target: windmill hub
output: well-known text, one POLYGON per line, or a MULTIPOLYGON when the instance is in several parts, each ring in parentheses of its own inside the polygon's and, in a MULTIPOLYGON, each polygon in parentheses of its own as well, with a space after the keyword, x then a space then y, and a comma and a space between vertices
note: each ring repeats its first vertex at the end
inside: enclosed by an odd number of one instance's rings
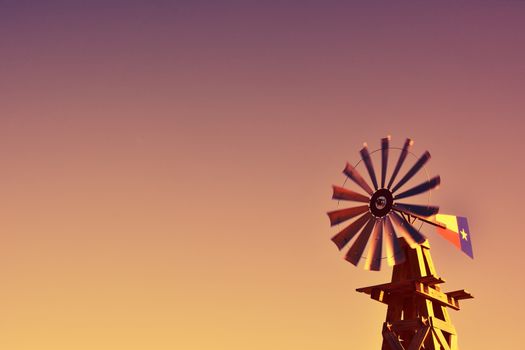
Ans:
POLYGON ((371 198, 369 207, 372 214, 377 217, 382 217, 386 215, 391 211, 393 203, 393 198, 392 193, 387 189, 383 188, 376 191, 371 198))
POLYGON ((375 205, 377 209, 383 209, 386 205, 387 204, 386 197, 382 196, 381 196, 377 198, 376 201, 375 205))

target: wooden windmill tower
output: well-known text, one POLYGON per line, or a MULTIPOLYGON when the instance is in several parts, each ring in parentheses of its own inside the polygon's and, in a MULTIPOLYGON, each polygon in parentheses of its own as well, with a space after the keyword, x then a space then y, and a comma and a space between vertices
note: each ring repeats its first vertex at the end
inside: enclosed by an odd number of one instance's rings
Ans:
POLYGON ((343 187, 333 186, 333 199, 366 203, 360 206, 336 210, 328 213, 332 226, 357 217, 354 221, 337 233, 332 239, 341 251, 352 240, 350 248, 344 258, 356 266, 364 258, 364 268, 370 270, 380 270, 382 260, 386 258, 387 264, 394 267, 391 282, 357 289, 357 291, 368 294, 371 298, 387 305, 387 313, 382 332, 383 337, 382 350, 417 350, 421 349, 444 350, 458 350, 457 334, 448 313, 448 307, 459 311, 459 300, 472 298, 471 294, 463 290, 443 292, 440 287, 445 281, 438 276, 430 254, 430 244, 414 225, 417 220, 437 226, 438 233, 451 242, 468 255, 473 257, 468 226, 466 218, 439 214, 437 206, 401 203, 397 200, 428 193, 440 184, 440 177, 436 176, 400 193, 399 189, 413 178, 424 166, 431 156, 427 151, 415 162, 405 175, 394 185, 397 176, 410 152, 412 141, 407 139, 402 149, 389 147, 389 136, 381 141, 381 187, 377 181, 371 157, 366 144, 360 153, 374 187, 373 190, 354 167, 348 163, 343 171, 345 175, 356 183, 368 196, 343 187), (400 150, 400 156, 387 184, 386 183, 389 150, 400 150))

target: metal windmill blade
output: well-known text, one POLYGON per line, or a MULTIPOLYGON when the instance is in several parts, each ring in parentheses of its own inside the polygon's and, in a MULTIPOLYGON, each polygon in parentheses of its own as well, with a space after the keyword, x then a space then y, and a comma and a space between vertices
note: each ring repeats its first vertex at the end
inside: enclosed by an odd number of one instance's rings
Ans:
POLYGON ((409 152, 410 147, 413 145, 413 141, 409 138, 407 138, 405 142, 402 150, 392 175, 389 181, 387 188, 390 189, 404 162, 409 152))
POLYGON ((427 150, 406 174, 392 189, 392 193, 396 192, 396 191, 413 177, 426 163, 430 158, 430 154, 427 150))
POLYGON ((438 213, 439 208, 435 206, 403 203, 397 202, 398 200, 426 193, 439 186, 440 182, 439 176, 423 182, 396 195, 394 193, 411 180, 425 165, 430 158, 430 154, 426 151, 398 182, 393 186, 396 178, 410 153, 409 149, 413 142, 410 138, 406 140, 391 176, 386 187, 389 154, 391 149, 389 137, 381 139, 381 149, 370 152, 366 144, 360 151, 361 159, 365 167, 370 179, 372 187, 356 168, 348 163, 342 172, 358 186, 357 190, 363 190, 366 194, 359 193, 355 190, 333 185, 333 198, 339 201, 352 202, 357 202, 355 206, 335 210, 327 213, 332 226, 343 223, 349 220, 355 219, 335 235, 332 239, 340 251, 349 245, 348 250, 345 255, 346 260, 357 266, 364 257, 364 269, 379 271, 384 257, 390 266, 397 265, 405 261, 405 256, 399 245, 398 237, 403 237, 412 246, 423 243, 426 238, 410 222, 410 218, 416 218, 422 221, 433 223, 428 218, 438 213), (381 164, 380 183, 378 181, 372 159, 372 154, 381 151, 381 164), (382 257, 384 249, 386 256, 382 257))

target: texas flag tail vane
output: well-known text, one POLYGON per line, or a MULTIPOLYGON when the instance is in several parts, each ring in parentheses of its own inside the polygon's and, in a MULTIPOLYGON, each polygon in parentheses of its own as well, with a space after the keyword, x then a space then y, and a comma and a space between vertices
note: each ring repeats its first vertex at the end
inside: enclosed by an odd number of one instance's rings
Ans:
POLYGON ((455 245, 459 249, 473 259, 474 258, 470 233, 466 217, 442 214, 437 214, 434 218, 437 223, 442 225, 436 226, 437 232, 443 237, 455 245))

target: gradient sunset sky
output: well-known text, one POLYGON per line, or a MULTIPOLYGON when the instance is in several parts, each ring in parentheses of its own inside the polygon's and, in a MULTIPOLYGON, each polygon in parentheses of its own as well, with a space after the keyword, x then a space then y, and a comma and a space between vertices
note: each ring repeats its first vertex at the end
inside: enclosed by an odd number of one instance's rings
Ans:
POLYGON ((391 268, 372 273, 346 263, 329 238, 335 233, 324 213, 337 207, 331 199, 331 184, 342 185, 344 164, 357 162, 363 142, 376 149, 382 136, 392 135, 392 145, 400 147, 407 136, 415 139, 414 153, 432 152, 428 173, 441 175, 442 185, 431 197, 444 213, 468 216, 476 260, 471 260, 427 227, 433 258, 446 290, 467 288, 476 298, 463 302, 461 312, 450 311, 462 349, 509 349, 523 343, 525 229, 522 224, 525 174, 525 1, 254 1, 45 1, 1 0, 0 13, 0 348, 11 350, 267 350, 318 350, 379 349, 386 307, 354 291, 359 287, 389 281, 391 268))

